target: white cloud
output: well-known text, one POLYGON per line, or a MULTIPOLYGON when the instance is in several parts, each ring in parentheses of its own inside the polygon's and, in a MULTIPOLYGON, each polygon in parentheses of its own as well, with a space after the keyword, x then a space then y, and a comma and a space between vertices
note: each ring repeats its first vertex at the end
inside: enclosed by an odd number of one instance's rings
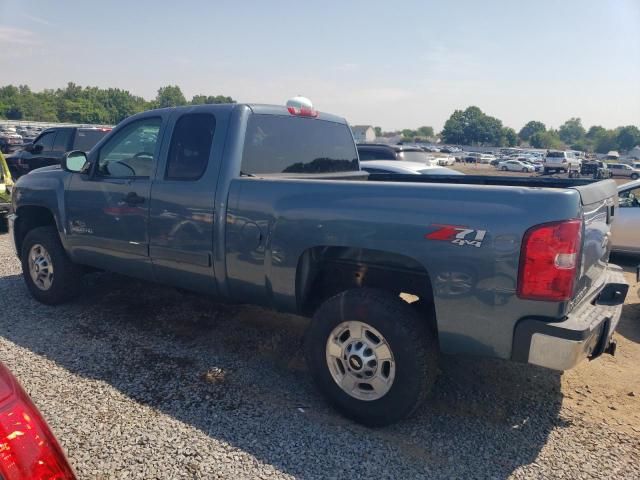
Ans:
POLYGON ((33 22, 43 25, 48 26, 52 26, 53 24, 47 20, 42 18, 27 14, 22 14, 21 16, 33 22))
POLYGON ((32 55, 35 51, 41 47, 41 42, 33 32, 24 29, 13 27, 9 27, 0 25, 0 59, 20 59, 32 55))
POLYGON ((18 45, 34 46, 40 43, 34 33, 28 30, 14 27, 2 26, 0 24, 0 48, 5 48, 18 45))

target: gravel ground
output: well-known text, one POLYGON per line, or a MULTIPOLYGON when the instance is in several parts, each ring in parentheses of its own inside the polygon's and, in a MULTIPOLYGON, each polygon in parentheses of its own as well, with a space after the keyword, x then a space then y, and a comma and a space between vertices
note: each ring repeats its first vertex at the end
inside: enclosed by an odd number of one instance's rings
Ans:
POLYGON ((204 298, 110 274, 90 275, 83 297, 71 305, 47 307, 32 301, 23 284, 18 263, 11 252, 7 234, 0 236, 0 359, 14 372, 44 414, 62 444, 80 478, 362 478, 640 478, 640 374, 640 311, 636 285, 625 312, 624 332, 619 337, 623 355, 586 364, 565 375, 529 366, 498 361, 445 357, 433 396, 415 418, 384 429, 367 429, 339 417, 319 397, 306 374, 299 347, 305 320, 248 307, 216 304, 204 298))

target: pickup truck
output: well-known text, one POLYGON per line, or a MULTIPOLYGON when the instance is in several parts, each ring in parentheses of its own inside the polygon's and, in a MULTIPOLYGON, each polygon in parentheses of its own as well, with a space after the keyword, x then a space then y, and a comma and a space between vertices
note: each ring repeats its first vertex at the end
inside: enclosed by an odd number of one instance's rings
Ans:
POLYGON ((615 182, 548 178, 370 174, 361 170, 353 138, 345 119, 319 112, 302 102, 290 102, 287 107, 246 104, 189 106, 148 111, 124 120, 89 152, 68 152, 59 166, 36 170, 16 181, 8 223, 29 292, 42 303, 59 304, 79 295, 84 271, 106 270, 202 293, 226 301, 254 304, 311 317, 304 348, 307 365, 322 394, 342 413, 367 425, 385 425, 412 414, 436 381, 438 353, 490 356, 560 370, 570 369, 583 359, 615 352, 613 336, 628 288, 619 267, 609 264, 609 233, 617 200, 615 182))

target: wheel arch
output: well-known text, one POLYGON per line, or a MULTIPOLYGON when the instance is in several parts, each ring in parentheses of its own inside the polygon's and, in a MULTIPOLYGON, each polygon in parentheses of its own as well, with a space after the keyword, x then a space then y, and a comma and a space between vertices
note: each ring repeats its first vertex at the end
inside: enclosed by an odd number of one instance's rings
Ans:
POLYGON ((21 251, 23 242, 28 232, 35 228, 47 226, 54 226, 59 232, 59 226, 54 214, 49 208, 41 206, 29 205, 25 205, 19 207, 16 211, 16 220, 14 226, 14 238, 16 249, 19 256, 21 251))
POLYGON ((307 315, 313 313, 318 306, 327 299, 343 291, 363 287, 373 288, 389 291, 395 294, 406 293, 418 297, 423 305, 433 303, 433 292, 431 278, 426 268, 414 258, 394 252, 364 248, 328 246, 316 246, 307 249, 299 256, 296 272, 296 298, 298 309, 301 313, 307 315))

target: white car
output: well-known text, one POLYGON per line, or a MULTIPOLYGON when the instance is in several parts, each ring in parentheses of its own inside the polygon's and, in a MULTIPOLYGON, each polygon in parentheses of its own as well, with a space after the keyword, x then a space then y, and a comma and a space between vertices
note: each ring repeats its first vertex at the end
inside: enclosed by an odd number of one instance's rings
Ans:
POLYGON ((439 166, 450 166, 455 164, 455 157, 451 156, 447 156, 443 157, 436 157, 438 167, 439 166))
POLYGON ((546 155, 544 162, 544 173, 547 174, 553 172, 569 172, 580 171, 582 161, 571 152, 565 151, 555 151, 549 150, 546 155))
POLYGON ((435 166, 426 165, 426 163, 391 160, 373 160, 371 161, 360 161, 360 168, 370 173, 382 173, 405 174, 434 175, 464 175, 452 169, 435 166))
POLYGON ((525 163, 519 160, 509 160, 498 163, 497 168, 503 171, 515 171, 527 173, 534 172, 535 168, 533 165, 525 163))
POLYGON ((612 251, 634 254, 640 254, 640 180, 636 180, 618 186, 619 205, 614 214, 611 233, 612 251))

